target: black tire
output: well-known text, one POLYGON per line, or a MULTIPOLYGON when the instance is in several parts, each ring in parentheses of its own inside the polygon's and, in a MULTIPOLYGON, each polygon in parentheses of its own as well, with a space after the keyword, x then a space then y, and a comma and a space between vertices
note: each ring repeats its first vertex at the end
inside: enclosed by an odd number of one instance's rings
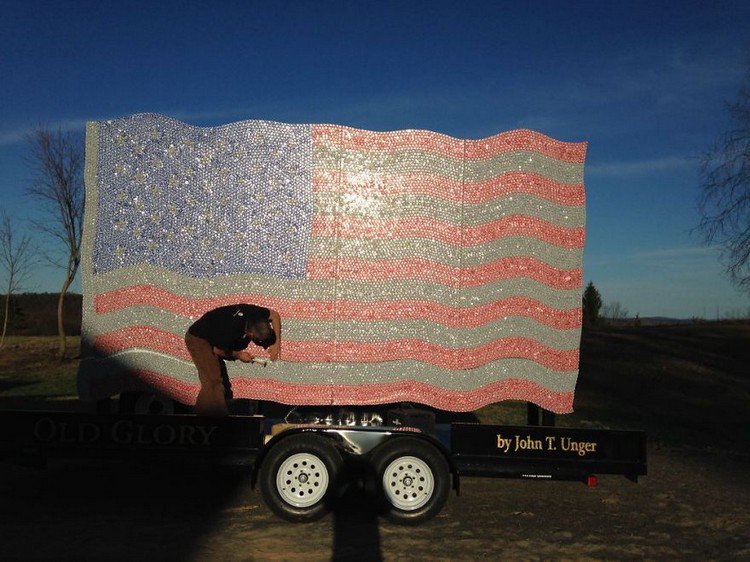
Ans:
POLYGON ((390 440, 374 451, 373 464, 375 475, 374 487, 378 492, 379 503, 382 515, 396 523, 408 525, 415 525, 431 519, 440 512, 447 500, 450 488, 450 470, 444 455, 434 446, 423 440, 411 437, 397 437, 390 440))
POLYGON ((317 435, 307 434, 300 434, 281 439, 279 443, 272 447, 262 462, 259 475, 259 484, 264 501, 274 513, 289 521, 296 522, 312 521, 322 517, 331 509, 336 490, 337 479, 343 462, 340 454, 328 439, 317 435))

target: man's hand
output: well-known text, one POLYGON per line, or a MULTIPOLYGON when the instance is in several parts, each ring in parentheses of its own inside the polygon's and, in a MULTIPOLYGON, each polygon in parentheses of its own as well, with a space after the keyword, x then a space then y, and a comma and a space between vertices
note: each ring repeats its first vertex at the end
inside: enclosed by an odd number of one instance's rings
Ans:
POLYGON ((245 363, 249 363, 253 361, 254 357, 247 351, 238 351, 240 352, 235 352, 235 358, 245 363))
POLYGON ((276 361, 279 355, 280 349, 280 345, 274 345, 270 347, 268 349, 271 361, 276 361))

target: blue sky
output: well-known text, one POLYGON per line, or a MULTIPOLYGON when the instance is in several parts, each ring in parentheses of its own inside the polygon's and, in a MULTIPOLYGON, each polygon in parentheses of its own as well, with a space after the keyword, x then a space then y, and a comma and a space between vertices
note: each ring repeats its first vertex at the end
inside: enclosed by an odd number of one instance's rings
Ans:
MULTIPOLYGON (((750 61, 750 2, 445 2, 441 1, 255 2, 41 2, 0 0, 0 202, 21 224, 36 213, 34 205, 23 193, 31 174, 23 159, 28 150, 23 136, 41 123, 83 134, 85 121, 156 111, 197 125, 210 126, 245 119, 266 119, 298 123, 334 123, 375 130, 428 129, 458 137, 479 138, 515 128, 531 128, 565 141, 589 141, 586 174, 588 228, 583 279, 594 282, 606 302, 619 301, 632 315, 673 317, 749 315, 750 298, 730 285, 718 260, 718 249, 705 247, 691 230, 700 220, 695 207, 699 194, 698 158, 728 125, 724 103, 735 99, 750 61)), ((39 271, 27 286, 28 290, 59 291, 63 273, 51 269, 39 271)))

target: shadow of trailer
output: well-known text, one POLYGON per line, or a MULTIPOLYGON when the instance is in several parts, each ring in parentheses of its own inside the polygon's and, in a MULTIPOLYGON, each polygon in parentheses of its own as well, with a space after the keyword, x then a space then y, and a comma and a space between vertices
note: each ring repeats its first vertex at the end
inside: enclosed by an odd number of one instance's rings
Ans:
MULTIPOLYGON (((458 495, 461 478, 478 476, 543 480, 578 480, 596 486, 596 474, 621 474, 634 481, 647 473, 645 432, 563 428, 550 425, 513 426, 466 423, 434 424, 434 413, 415 410, 387 411, 382 425, 358 425, 356 420, 324 418, 318 423, 288 423, 258 415, 217 418, 182 415, 94 414, 67 412, 0 411, 0 461, 43 468, 49 459, 91 459, 153 463, 206 463, 217 466, 231 466, 248 471, 268 507, 279 516, 293 522, 315 520, 333 509, 342 489, 354 482, 367 492, 379 513, 398 524, 417 524, 430 519, 442 510, 452 488, 458 495)), ((540 421, 550 421, 551 417, 540 416, 540 421)))

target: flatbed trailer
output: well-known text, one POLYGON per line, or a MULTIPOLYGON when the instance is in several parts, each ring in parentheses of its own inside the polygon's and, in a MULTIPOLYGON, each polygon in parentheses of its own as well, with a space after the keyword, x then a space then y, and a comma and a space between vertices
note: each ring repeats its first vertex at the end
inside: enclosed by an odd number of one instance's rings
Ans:
POLYGON ((545 480, 579 480, 594 486, 597 474, 621 474, 634 481, 647 472, 645 432, 566 428, 549 425, 493 425, 469 423, 420 424, 420 416, 404 409, 400 419, 390 414, 381 425, 359 425, 354 415, 345 420, 329 417, 318 423, 286 423, 259 415, 216 418, 191 415, 115 414, 37 411, 0 411, 0 461, 43 466, 49 458, 86 458, 156 462, 169 461, 239 465, 252 473, 253 485, 258 485, 266 503, 276 514, 290 521, 313 521, 331 509, 344 475, 355 474, 371 492, 381 513, 397 523, 416 524, 434 517, 446 503, 451 488, 459 494, 461 478, 477 476, 545 480))

